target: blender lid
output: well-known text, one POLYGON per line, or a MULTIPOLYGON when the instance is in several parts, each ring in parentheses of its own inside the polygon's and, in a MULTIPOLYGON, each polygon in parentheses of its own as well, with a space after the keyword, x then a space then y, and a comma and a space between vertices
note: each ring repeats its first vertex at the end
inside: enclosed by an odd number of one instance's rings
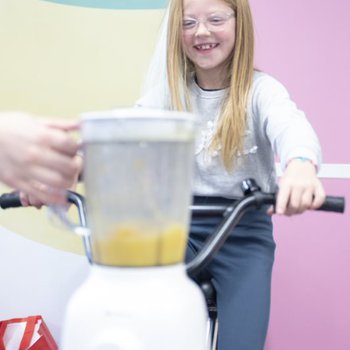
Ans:
POLYGON ((148 120, 157 119, 163 119, 184 120, 182 119, 191 120, 195 120, 196 118, 194 114, 189 112, 181 111, 176 111, 161 109, 157 109, 137 107, 130 108, 121 108, 110 110, 103 110, 86 112, 81 114, 81 121, 99 121, 115 119, 150 119, 148 120))
POLYGON ((155 109, 139 108, 125 108, 103 111, 88 112, 81 115, 83 141, 91 142, 130 141, 184 141, 193 139, 196 127, 196 118, 194 114, 187 112, 172 111, 155 109))

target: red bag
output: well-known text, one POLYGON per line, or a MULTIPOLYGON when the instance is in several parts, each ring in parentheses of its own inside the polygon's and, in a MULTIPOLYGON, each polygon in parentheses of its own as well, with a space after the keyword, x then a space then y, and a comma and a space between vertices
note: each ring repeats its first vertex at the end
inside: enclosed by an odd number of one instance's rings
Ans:
POLYGON ((17 318, 1 321, 0 322, 0 350, 58 350, 58 347, 43 319, 41 316, 30 316, 23 318, 17 318))

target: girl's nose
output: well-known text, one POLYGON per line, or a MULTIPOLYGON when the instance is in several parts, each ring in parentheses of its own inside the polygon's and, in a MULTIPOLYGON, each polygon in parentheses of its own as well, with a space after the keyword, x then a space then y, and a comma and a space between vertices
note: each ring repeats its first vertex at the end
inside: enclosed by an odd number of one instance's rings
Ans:
POLYGON ((196 36, 203 35, 210 35, 211 33, 208 29, 206 25, 207 24, 200 21, 198 24, 195 34, 196 36))

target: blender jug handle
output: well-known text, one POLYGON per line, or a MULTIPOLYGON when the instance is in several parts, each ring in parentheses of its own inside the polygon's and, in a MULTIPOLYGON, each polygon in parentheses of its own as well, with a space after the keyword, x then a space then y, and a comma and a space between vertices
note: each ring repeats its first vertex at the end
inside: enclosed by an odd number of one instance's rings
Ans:
POLYGON ((80 224, 78 225, 74 223, 69 219, 67 215, 67 211, 66 207, 57 205, 50 205, 49 207, 50 213, 54 215, 62 223, 70 230, 76 234, 82 237, 85 251, 87 257, 89 262, 92 263, 92 252, 90 238, 90 231, 87 225, 87 219, 85 202, 85 198, 81 195, 75 192, 71 191, 66 192, 67 201, 72 204, 77 208, 80 224))

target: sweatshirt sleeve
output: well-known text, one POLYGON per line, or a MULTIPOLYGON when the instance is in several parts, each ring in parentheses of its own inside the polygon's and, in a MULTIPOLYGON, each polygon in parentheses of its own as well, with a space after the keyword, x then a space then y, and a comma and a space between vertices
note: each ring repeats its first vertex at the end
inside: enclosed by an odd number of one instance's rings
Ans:
POLYGON ((254 79, 252 95, 252 107, 254 116, 259 118, 261 127, 271 143, 274 152, 280 159, 282 170, 284 170, 289 161, 294 158, 301 157, 309 159, 316 165, 318 170, 320 169, 322 155, 321 154, 321 147, 316 133, 304 114, 290 98, 289 94, 284 86, 275 79, 268 75, 263 73, 259 73, 258 77, 254 79))
POLYGON ((149 90, 135 102, 135 107, 139 107, 155 109, 169 109, 169 99, 167 91, 167 89, 162 85, 160 83, 149 90))

